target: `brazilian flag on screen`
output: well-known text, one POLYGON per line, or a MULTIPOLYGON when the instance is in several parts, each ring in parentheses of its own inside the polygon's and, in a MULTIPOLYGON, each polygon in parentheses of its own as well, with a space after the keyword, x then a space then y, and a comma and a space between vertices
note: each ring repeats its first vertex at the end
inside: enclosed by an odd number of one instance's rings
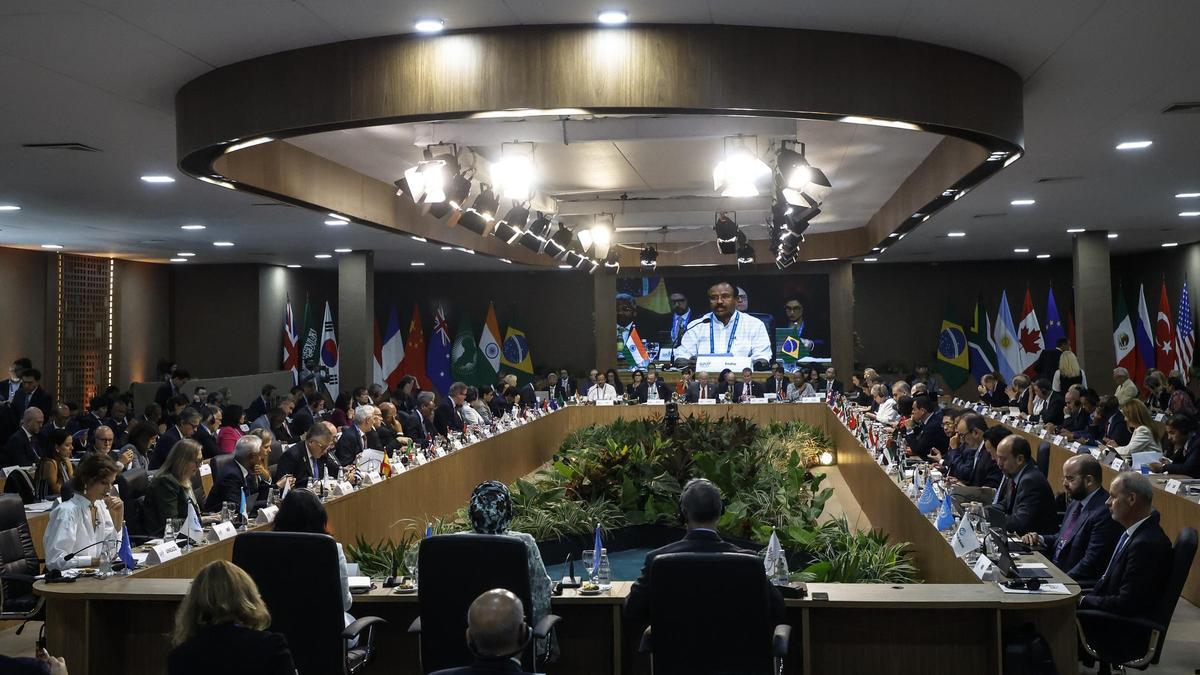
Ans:
POLYGON ((951 318, 951 313, 948 309, 942 322, 937 345, 937 371, 941 374, 950 390, 954 390, 963 385, 966 381, 970 372, 969 363, 968 341, 963 326, 951 318))
POLYGON ((517 375, 518 385, 523 385, 532 379, 533 369, 529 347, 525 334, 521 329, 517 327, 518 319, 515 317, 508 327, 501 348, 501 373, 511 373, 517 375))
POLYGON ((775 330, 775 343, 778 347, 776 357, 786 371, 790 372, 796 369, 799 359, 807 357, 809 352, 804 343, 799 337, 794 327, 777 328, 775 330))

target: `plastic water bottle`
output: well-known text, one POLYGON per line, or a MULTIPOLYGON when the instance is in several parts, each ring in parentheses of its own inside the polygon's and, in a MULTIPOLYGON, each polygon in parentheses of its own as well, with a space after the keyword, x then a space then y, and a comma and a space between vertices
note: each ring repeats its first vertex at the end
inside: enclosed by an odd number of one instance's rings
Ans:
POLYGON ((789 572, 788 565, 785 555, 780 555, 776 561, 772 576, 772 583, 779 585, 787 585, 789 582, 789 572))
POLYGON ((611 588, 611 567, 606 548, 602 548, 599 566, 596 571, 598 585, 603 589, 611 588))

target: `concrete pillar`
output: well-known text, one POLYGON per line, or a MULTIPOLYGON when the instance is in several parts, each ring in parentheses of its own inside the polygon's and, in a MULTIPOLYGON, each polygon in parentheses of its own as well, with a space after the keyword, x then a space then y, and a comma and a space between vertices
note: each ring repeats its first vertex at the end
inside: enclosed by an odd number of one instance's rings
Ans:
POLYGON ((360 386, 368 386, 373 378, 374 316, 373 251, 358 251, 338 256, 338 314, 335 318, 340 356, 340 373, 339 388, 345 390, 360 386))
MULTIPOLYGON (((287 298, 287 269, 277 265, 263 265, 258 270, 258 347, 257 372, 268 372, 280 370, 282 364, 283 320, 287 298)), ((298 302, 292 297, 293 311, 303 311, 303 297, 298 302)), ((298 325, 303 316, 297 316, 295 320, 298 325)), ((300 326, 296 325, 296 331, 300 330, 300 326)))
POLYGON ((1200 241, 1187 246, 1184 252, 1184 277, 1188 283, 1189 298, 1194 308, 1200 296, 1200 241))
POLYGON ((617 367, 615 299, 616 291, 616 275, 602 268, 592 276, 595 337, 595 355, 594 366, 601 371, 617 367))
POLYGON ((1074 311, 1076 326, 1076 352, 1093 388, 1103 391, 1110 378, 1116 355, 1113 340, 1114 323, 1109 250, 1107 231, 1090 231, 1075 235, 1073 248, 1074 311))
POLYGON ((832 366, 836 369, 838 378, 848 385, 850 376, 854 368, 854 286, 851 262, 844 261, 833 264, 829 277, 830 332, 832 366))

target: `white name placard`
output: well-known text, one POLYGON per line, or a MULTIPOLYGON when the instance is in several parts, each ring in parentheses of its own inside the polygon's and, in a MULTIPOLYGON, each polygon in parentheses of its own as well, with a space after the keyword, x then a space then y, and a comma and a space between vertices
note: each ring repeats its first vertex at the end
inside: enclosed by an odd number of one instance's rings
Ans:
POLYGON ((152 565, 161 563, 178 557, 182 554, 176 543, 172 541, 152 546, 147 558, 147 563, 152 565))
POLYGON ((765 404, 769 401, 765 398, 751 398, 750 401, 751 404, 765 404))
POLYGON ((800 402, 805 403, 820 403, 824 402, 824 397, 817 395, 811 396, 804 396, 800 398, 800 402))
POLYGON ((377 471, 372 471, 364 474, 362 478, 362 485, 367 486, 377 484, 383 480, 381 474, 377 471))
POLYGON ((765 394, 765 400, 768 401, 773 401, 777 399, 778 397, 776 393, 771 393, 769 392, 765 394))
POLYGON ((707 405, 714 405, 718 402, 713 398, 706 398, 704 399, 698 399, 697 403, 707 405))
POLYGON ((1119 457, 1115 457, 1112 461, 1110 465, 1112 469, 1117 471, 1121 471, 1124 465, 1125 460, 1119 457))
POLYGON ((598 406, 611 406, 615 404, 615 401, 608 399, 602 400, 596 400, 595 403, 598 406))
POLYGON ((1095 447, 1090 450, 1090 452, 1095 459, 1100 460, 1103 456, 1103 452, 1099 447, 1095 447))
POLYGON ((739 373, 745 368, 750 368, 752 364, 750 357, 745 356, 741 357, 730 355, 710 355, 697 355, 697 362, 694 372, 700 372, 719 373, 726 369, 739 373))
POLYGON ((1052 443, 1059 446, 1063 446, 1065 442, 1065 438, 1061 435, 1056 435, 1051 439, 1052 443))
POLYGON ((1166 484, 1165 487, 1166 492, 1173 494, 1178 494, 1182 486, 1181 480, 1176 479, 1169 479, 1166 484))
POLYGON ((212 466, 208 463, 202 463, 199 468, 199 472, 201 476, 212 476, 212 466))
POLYGON ((977 577, 983 580, 994 565, 989 558, 985 555, 980 555, 973 566, 973 570, 977 577))
POLYGON ((332 493, 336 496, 342 496, 350 494, 355 490, 349 481, 340 481, 333 484, 332 493))
POLYGON ((206 539, 211 542, 222 541, 236 536, 236 530, 231 522, 226 521, 213 524, 212 529, 207 534, 206 539))
POLYGON ((258 524, 265 524, 273 522, 278 512, 279 506, 269 506, 260 509, 257 513, 256 522, 258 524))

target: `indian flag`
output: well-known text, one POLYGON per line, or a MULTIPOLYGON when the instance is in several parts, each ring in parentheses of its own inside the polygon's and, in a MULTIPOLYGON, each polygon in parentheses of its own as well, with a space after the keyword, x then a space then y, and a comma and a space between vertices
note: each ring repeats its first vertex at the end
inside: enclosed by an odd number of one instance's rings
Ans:
POLYGON ((638 334, 636 326, 633 326, 629 332, 622 346, 625 353, 626 362, 638 368, 643 368, 650 362, 650 358, 642 340, 638 334))

